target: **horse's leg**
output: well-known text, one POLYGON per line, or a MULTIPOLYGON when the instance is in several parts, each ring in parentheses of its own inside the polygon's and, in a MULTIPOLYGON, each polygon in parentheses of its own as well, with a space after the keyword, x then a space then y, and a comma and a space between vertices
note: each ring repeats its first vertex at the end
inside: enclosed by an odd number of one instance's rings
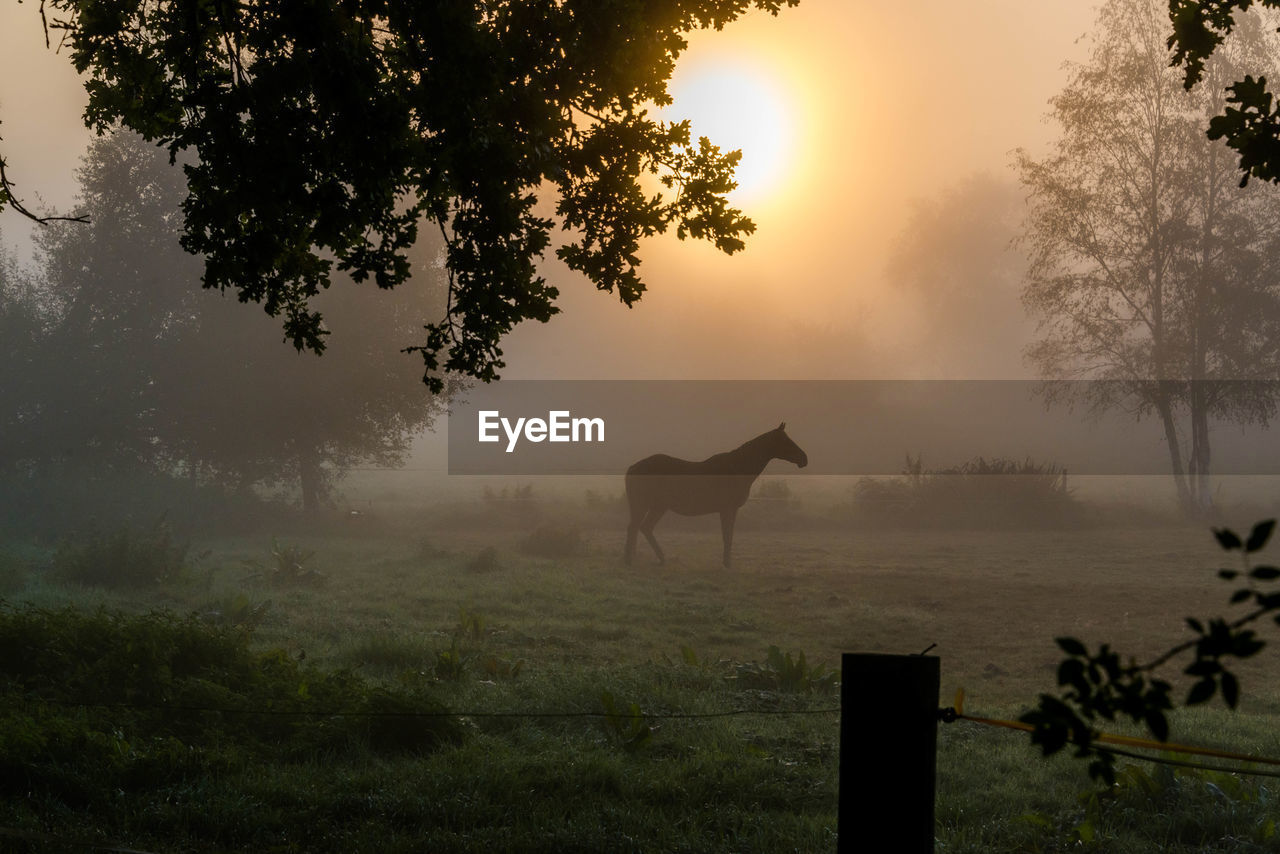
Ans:
POLYGON ((665 513, 665 508, 658 507, 649 510, 638 528, 644 535, 654 551, 660 564, 665 564, 665 556, 653 533, 655 526, 665 513))
POLYGON ((730 554, 736 518, 737 508, 732 508, 727 510, 721 511, 720 516, 723 541, 723 564, 725 568, 730 568, 730 554))
POLYGON ((629 566, 632 562, 635 552, 638 534, 645 512, 642 508, 633 505, 630 510, 630 518, 627 530, 626 541, 624 549, 624 563, 629 566))

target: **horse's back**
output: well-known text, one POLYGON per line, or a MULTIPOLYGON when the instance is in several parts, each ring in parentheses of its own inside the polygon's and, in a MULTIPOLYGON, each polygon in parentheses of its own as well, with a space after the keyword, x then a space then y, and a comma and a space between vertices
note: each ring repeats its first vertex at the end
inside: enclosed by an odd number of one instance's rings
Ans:
POLYGON ((626 495, 634 513, 651 507, 671 510, 682 515, 700 515, 739 507, 745 502, 752 478, 738 475, 723 476, 718 465, 708 465, 715 459, 697 462, 658 454, 642 459, 628 468, 625 479, 626 495))
POLYGON ((663 454, 656 454, 638 461, 627 469, 626 475, 628 480, 636 476, 656 475, 693 474, 699 473, 698 464, 690 461, 663 454))
POLYGON ((665 503, 663 499, 671 482, 665 476, 687 474, 693 473, 691 462, 663 454, 656 454, 638 461, 627 469, 624 481, 627 498, 633 510, 665 503))

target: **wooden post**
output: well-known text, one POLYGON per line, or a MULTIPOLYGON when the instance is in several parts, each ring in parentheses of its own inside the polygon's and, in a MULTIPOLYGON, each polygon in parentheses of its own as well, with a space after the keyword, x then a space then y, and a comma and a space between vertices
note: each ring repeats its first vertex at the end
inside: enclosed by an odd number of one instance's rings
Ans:
POLYGON ((842 655, 842 671, 837 852, 841 854, 885 854, 926 854, 933 851, 936 759, 940 677, 938 657, 918 655, 849 654, 842 655))

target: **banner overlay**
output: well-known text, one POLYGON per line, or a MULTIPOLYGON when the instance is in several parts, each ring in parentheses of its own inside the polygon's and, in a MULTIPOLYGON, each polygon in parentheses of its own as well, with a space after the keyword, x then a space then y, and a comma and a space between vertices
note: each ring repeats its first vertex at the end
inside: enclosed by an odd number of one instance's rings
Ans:
POLYGON ((1280 438, 1264 423, 1280 393, 1278 381, 1234 381, 1145 383, 927 380, 773 381, 606 381, 510 380, 470 387, 452 398, 448 422, 450 475, 620 475, 636 460, 659 453, 696 461, 733 448, 785 422, 787 435, 808 453, 809 464, 803 471, 784 461, 770 462, 767 473, 838 475, 895 475, 903 473, 908 456, 920 459, 925 469, 942 470, 981 458, 1054 465, 1075 474, 1167 475, 1173 471, 1162 419, 1152 402, 1164 393, 1172 403, 1183 467, 1188 462, 1190 420, 1185 403, 1196 395, 1221 402, 1221 411, 1238 413, 1239 421, 1210 417, 1211 473, 1223 475, 1280 475, 1280 438))

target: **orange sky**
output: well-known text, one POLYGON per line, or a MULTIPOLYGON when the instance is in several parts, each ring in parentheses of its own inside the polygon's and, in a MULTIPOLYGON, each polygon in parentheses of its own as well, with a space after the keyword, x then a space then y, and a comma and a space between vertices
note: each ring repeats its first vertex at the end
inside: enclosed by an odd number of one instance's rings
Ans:
MULTIPOLYGON (((677 76, 723 62, 759 66, 793 101, 793 153, 785 190, 747 208, 760 227, 745 251, 731 258, 669 235, 649 241, 642 254, 649 294, 631 311, 550 259, 544 271, 561 290, 564 313, 548 324, 525 324, 507 341, 508 377, 803 377, 971 375, 1026 376, 1016 347, 967 362, 963 355, 984 345, 982 329, 957 330, 932 362, 918 358, 921 343, 913 340, 917 307, 885 284, 887 259, 915 209, 983 172, 1010 180, 1010 151, 1020 146, 1042 152, 1055 130, 1043 122, 1048 100, 1064 83, 1063 61, 1083 58, 1086 47, 1076 42, 1092 22, 1094 6, 1081 0, 925 0, 901 4, 806 0, 776 17, 756 12, 719 33, 695 33, 677 76)), ((84 96, 66 58, 45 50, 36 2, 0 5, 0 147, 24 201, 67 207, 74 197, 73 172, 89 135, 78 120, 84 96)), ((0 215, 0 228, 11 245, 23 239, 28 227, 8 211, 0 215)))

